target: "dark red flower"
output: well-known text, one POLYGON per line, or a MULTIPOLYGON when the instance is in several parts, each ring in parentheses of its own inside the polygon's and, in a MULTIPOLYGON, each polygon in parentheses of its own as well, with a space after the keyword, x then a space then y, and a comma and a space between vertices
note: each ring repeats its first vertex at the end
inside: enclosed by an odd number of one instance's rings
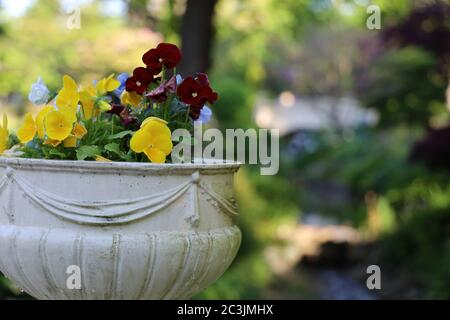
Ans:
POLYGON ((107 113, 114 114, 118 116, 120 116, 120 113, 126 108, 123 105, 119 104, 111 104, 111 110, 107 111, 107 113))
POLYGON ((120 113, 120 117, 122 121, 123 126, 128 127, 129 127, 133 126, 137 124, 137 118, 130 115, 128 110, 127 108, 123 108, 125 109, 120 113))
POLYGON ((107 113, 114 114, 120 117, 122 125, 126 127, 129 127, 133 125, 137 124, 137 118, 134 117, 130 115, 128 109, 124 106, 120 104, 112 104, 112 106, 111 110, 107 111, 107 113))
POLYGON ((197 120, 200 116, 201 110, 203 107, 203 106, 201 107, 191 107, 190 110, 190 114, 189 112, 190 117, 194 120, 197 120))
POLYGON ((200 112, 201 108, 208 102, 213 104, 218 98, 218 94, 211 89, 208 78, 206 74, 201 73, 196 76, 198 77, 188 77, 178 86, 177 93, 180 98, 183 102, 191 107, 191 117, 194 119, 198 119, 200 112))
POLYGON ((163 66, 170 69, 175 67, 180 61, 182 57, 182 54, 179 48, 175 45, 168 43, 161 43, 155 48, 150 50, 144 54, 142 59, 144 63, 147 67, 152 69, 161 71, 163 66))
POLYGON ((174 76, 168 80, 149 92, 149 93, 145 95, 150 98, 153 102, 160 103, 166 101, 170 93, 174 93, 176 89, 176 77, 174 76))
POLYGON ((137 67, 133 72, 132 76, 126 80, 125 86, 127 91, 131 92, 135 92, 142 95, 148 87, 151 82, 158 80, 154 77, 155 73, 152 69, 141 67, 137 67))

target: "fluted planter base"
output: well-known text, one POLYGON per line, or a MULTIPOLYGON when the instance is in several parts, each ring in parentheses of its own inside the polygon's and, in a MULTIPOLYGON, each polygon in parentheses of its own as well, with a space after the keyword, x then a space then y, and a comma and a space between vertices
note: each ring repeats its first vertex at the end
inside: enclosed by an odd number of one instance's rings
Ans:
POLYGON ((235 225, 234 217, 237 213, 232 195, 233 174, 238 168, 238 164, 211 164, 165 165, 79 162, 18 159, 0 159, 0 266, 0 270, 19 287, 37 299, 186 299, 205 289, 225 272, 237 254, 241 240, 241 233, 235 225), (73 288, 70 283, 74 265, 79 271, 80 288, 73 288))
POLYGON ((30 227, 1 226, 0 231, 0 256, 9 258, 1 260, 0 268, 6 276, 28 293, 39 299, 185 299, 203 290, 220 276, 229 266, 236 254, 240 244, 241 235, 237 226, 197 233, 188 232, 114 233, 81 233, 58 229, 49 229, 30 227), (68 289, 67 284, 68 275, 64 266, 78 265, 81 269, 81 279, 82 287, 78 289, 68 289))

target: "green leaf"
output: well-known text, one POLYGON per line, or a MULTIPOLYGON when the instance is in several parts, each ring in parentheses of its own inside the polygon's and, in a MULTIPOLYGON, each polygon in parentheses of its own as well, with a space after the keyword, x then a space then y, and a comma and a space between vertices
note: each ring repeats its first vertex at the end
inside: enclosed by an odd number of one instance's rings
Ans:
POLYGON ((47 151, 50 156, 53 156, 63 159, 67 158, 67 155, 66 154, 62 152, 57 149, 51 149, 47 151))
POLYGON ((117 143, 110 143, 104 146, 105 150, 106 150, 115 154, 121 158, 122 159, 127 159, 127 154, 126 154, 121 150, 120 149, 120 145, 117 143))
POLYGON ((37 149, 24 146, 18 150, 24 153, 22 155, 21 157, 26 158, 38 158, 36 159, 43 158, 44 156, 42 152, 42 151, 37 149))
POLYGON ((78 161, 79 160, 84 160, 87 158, 95 158, 96 155, 101 155, 101 151, 99 147, 97 146, 82 146, 78 148, 76 152, 78 161))
POLYGON ((110 140, 121 139, 126 136, 128 135, 132 135, 134 132, 130 130, 125 130, 127 131, 123 131, 109 136, 108 139, 110 140))

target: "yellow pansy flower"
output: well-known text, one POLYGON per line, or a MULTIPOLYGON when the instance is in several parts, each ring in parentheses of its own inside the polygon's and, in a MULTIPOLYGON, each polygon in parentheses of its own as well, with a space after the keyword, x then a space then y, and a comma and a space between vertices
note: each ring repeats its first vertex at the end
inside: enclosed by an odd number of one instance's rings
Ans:
POLYGON ((34 119, 31 113, 27 113, 24 117, 24 121, 22 125, 18 130, 17 132, 17 136, 21 143, 26 143, 32 140, 35 136, 37 131, 37 127, 34 119))
POLYGON ((104 157, 100 155, 96 155, 95 161, 100 162, 112 162, 111 160, 104 157))
POLYGON ((44 139, 45 135, 45 130, 44 121, 47 114, 54 109, 52 106, 44 106, 39 112, 36 117, 36 122, 35 120, 37 131, 38 136, 40 139, 44 139))
POLYGON ((103 112, 108 111, 112 109, 111 105, 107 102, 103 100, 101 100, 98 102, 99 110, 103 112))
POLYGON ((144 152, 151 162, 158 163, 164 163, 167 155, 171 153, 173 146, 171 138, 171 132, 167 125, 167 122, 159 118, 153 117, 149 117, 142 123, 141 127, 142 128, 135 132, 130 142, 130 146, 133 151, 139 153, 144 152))
POLYGON ((87 133, 87 130, 84 125, 80 123, 76 123, 72 131, 72 135, 76 138, 78 139, 82 139, 87 133))
POLYGON ((108 92, 114 91, 116 89, 120 86, 120 82, 116 79, 114 79, 114 74, 111 74, 110 76, 101 80, 97 82, 96 87, 98 97, 99 96, 103 95, 108 92))
POLYGON ((6 114, 4 114, 3 117, 3 122, 1 126, 0 124, 0 155, 7 149, 9 136, 8 129, 8 120, 6 114))
POLYGON ((61 144, 62 141, 58 140, 50 139, 46 139, 44 142, 45 145, 50 145, 54 147, 56 147, 61 144))
POLYGON ((52 140, 57 140, 62 141, 66 139, 71 134, 73 127, 73 122, 71 117, 67 114, 60 111, 52 111, 47 114, 45 121, 45 125, 47 136, 52 140))
POLYGON ((70 136, 65 139, 63 143, 64 147, 71 148, 75 148, 77 145, 78 140, 83 138, 87 133, 87 130, 82 123, 76 123, 73 128, 70 136))
POLYGON ((141 96, 135 92, 132 92, 124 91, 121 96, 121 103, 124 105, 130 105, 136 108, 137 107, 138 107, 142 98, 142 96, 141 96))
POLYGON ((143 120, 145 121, 142 122, 140 127, 143 128, 149 124, 150 123, 156 122, 162 125, 167 125, 167 121, 164 120, 160 118, 156 117, 149 117, 143 120))
POLYGON ((96 86, 90 85, 84 88, 80 92, 80 100, 82 105, 84 117, 87 120, 93 117, 98 115, 100 111, 107 111, 111 110, 110 104, 105 101, 101 100, 99 102, 100 97, 107 93, 115 90, 120 86, 120 82, 114 78, 114 74, 111 74, 110 76, 101 80, 97 82, 96 86), (97 109, 95 104, 98 101, 98 109, 97 109))
POLYGON ((95 88, 91 85, 89 85, 81 90, 80 93, 80 99, 84 116, 84 118, 88 120, 97 115, 98 114, 94 114, 94 107, 96 96, 96 92, 95 88))
POLYGON ((63 141, 63 146, 69 148, 74 148, 78 145, 77 144, 78 139, 74 136, 70 136, 63 141))
POLYGON ((56 99, 56 104, 60 112, 65 113, 72 121, 72 122, 76 121, 76 116, 78 105, 79 99, 80 101, 80 96, 78 91, 78 87, 75 81, 68 75, 64 75, 63 80, 63 88, 60 90, 56 99))
POLYGON ((36 133, 40 139, 44 139, 45 135, 45 127, 44 122, 47 115, 50 112, 55 109, 51 106, 44 106, 38 113, 35 120, 31 113, 27 113, 24 118, 24 121, 22 125, 18 130, 17 135, 21 143, 26 143, 30 141, 35 137, 36 133))

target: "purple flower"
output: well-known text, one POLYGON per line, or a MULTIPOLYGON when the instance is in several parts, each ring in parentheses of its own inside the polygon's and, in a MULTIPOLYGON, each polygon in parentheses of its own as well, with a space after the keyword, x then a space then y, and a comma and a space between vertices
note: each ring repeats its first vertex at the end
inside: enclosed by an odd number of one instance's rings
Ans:
POLYGON ((177 74, 176 77, 176 84, 179 85, 183 82, 183 79, 181 75, 179 74, 177 74))
POLYGON ((117 76, 117 80, 120 82, 120 86, 113 92, 117 95, 116 96, 120 97, 120 96, 125 89, 126 85, 126 81, 129 77, 128 73, 122 73, 117 76))
POLYGON ((120 117, 123 126, 128 127, 132 126, 136 124, 137 124, 137 118, 134 117, 130 115, 128 109, 124 106, 120 104, 112 104, 112 108, 106 113, 114 114, 120 117))
POLYGON ((36 82, 32 84, 31 90, 28 97, 29 101, 36 105, 42 105, 47 103, 50 96, 50 92, 49 90, 41 78, 40 76, 36 82))
POLYGON ((159 103, 163 102, 167 100, 169 94, 174 93, 175 93, 176 87, 176 82, 175 75, 168 80, 149 92, 149 93, 145 95, 150 98, 153 102, 158 103, 159 103))
POLYGON ((195 119, 195 123, 205 124, 209 122, 211 120, 212 114, 212 110, 206 105, 204 105, 200 112, 199 118, 196 121, 195 119))

